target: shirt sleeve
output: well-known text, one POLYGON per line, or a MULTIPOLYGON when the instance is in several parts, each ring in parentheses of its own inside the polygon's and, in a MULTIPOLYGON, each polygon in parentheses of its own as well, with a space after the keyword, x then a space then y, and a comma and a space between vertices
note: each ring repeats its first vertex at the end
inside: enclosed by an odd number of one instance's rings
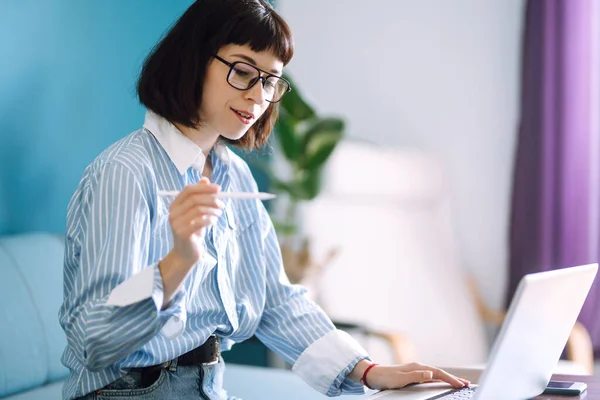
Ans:
POLYGON ((265 308, 256 336, 267 346, 293 365, 293 369, 305 382, 318 391, 329 396, 335 396, 344 393, 362 394, 365 390, 363 386, 350 380, 347 376, 359 361, 368 357, 367 352, 347 333, 337 330, 329 318, 319 306, 305 296, 306 290, 302 286, 290 284, 283 267, 279 245, 272 223, 265 210, 262 219, 268 227, 268 232, 264 241, 265 249, 267 291, 265 308))
MULTIPOLYGON (((107 164, 91 176, 79 199, 82 223, 72 232, 67 232, 67 238, 72 244, 66 248, 65 263, 80 263, 74 279, 72 292, 65 294, 66 315, 61 322, 66 333, 69 345, 80 360, 89 370, 97 371, 115 363, 140 348, 159 332, 170 321, 179 322, 183 313, 182 292, 174 296, 165 310, 161 310, 164 296, 161 276, 157 263, 148 264, 148 250, 150 230, 150 213, 148 203, 136 177, 128 168, 119 164, 107 164)), ((179 330, 167 325, 166 335, 176 335, 179 330)))

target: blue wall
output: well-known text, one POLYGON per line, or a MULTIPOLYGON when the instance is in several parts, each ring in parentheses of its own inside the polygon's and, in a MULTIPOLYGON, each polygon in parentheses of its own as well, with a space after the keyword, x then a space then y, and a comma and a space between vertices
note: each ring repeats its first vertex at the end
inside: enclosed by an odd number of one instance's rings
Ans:
POLYGON ((149 1, 145 0, 113 0, 91 1, 67 0, 0 0, 0 114, 0 234, 36 231, 64 232, 67 205, 84 169, 105 147, 141 126, 145 111, 138 105, 135 94, 135 81, 144 58, 155 43, 192 1, 188 0, 149 1))

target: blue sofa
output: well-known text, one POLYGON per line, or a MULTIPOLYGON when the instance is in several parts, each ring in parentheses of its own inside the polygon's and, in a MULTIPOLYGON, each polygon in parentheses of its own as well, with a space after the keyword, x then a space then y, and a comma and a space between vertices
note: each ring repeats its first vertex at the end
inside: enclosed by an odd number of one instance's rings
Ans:
MULTIPOLYGON (((63 240, 61 236, 44 233, 30 233, 13 236, 0 236, 0 270, 3 274, 0 283, 0 398, 9 400, 61 399, 62 381, 69 372, 59 361, 67 341, 58 323, 57 313, 62 299, 63 240)), ((245 400, 272 399, 309 400, 327 398, 312 389, 291 372, 286 370, 228 364, 225 379, 228 392, 245 400)))
POLYGON ((0 398, 18 392, 31 391, 9 399, 61 399, 61 382, 68 372, 61 364, 60 358, 66 344, 66 338, 58 323, 57 313, 62 299, 62 269, 63 247, 62 240, 59 236, 46 234, 29 234, 25 235, 0 237, 0 269, 2 276, 0 283, 0 359, 0 398))

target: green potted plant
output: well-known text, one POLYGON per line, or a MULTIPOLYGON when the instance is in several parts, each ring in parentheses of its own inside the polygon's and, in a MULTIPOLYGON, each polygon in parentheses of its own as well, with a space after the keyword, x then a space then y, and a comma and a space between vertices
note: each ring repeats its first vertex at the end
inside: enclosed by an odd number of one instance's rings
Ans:
POLYGON ((335 249, 330 250, 323 261, 317 263, 311 253, 310 240, 298 228, 298 212, 300 204, 314 199, 320 194, 322 173, 325 166, 336 146, 344 135, 345 122, 341 118, 320 116, 304 98, 289 76, 284 77, 292 83, 292 91, 285 95, 280 104, 279 117, 275 128, 276 134, 275 146, 281 153, 288 167, 287 174, 272 164, 263 164, 259 166, 269 177, 271 190, 286 197, 283 211, 277 215, 271 208, 271 214, 280 242, 285 269, 292 283, 299 283, 310 273, 316 273, 329 263, 336 253, 335 249))

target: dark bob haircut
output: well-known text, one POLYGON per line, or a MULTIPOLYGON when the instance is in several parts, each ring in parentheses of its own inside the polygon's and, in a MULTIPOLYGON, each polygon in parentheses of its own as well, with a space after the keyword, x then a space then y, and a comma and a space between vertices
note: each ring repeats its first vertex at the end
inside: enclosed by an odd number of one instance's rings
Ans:
MULTIPOLYGON (((137 84, 137 91, 140 103, 172 123, 177 123, 195 129, 201 125, 199 112, 202 101, 204 80, 209 62, 221 47, 229 44, 248 45, 254 52, 271 51, 286 65, 291 60, 294 51, 292 34, 288 25, 265 0, 196 0, 185 12, 150 53, 144 62, 137 84)), ((243 137, 236 141, 223 140, 245 149, 258 149, 266 143, 275 123, 278 113, 278 103, 272 103, 243 137)))

